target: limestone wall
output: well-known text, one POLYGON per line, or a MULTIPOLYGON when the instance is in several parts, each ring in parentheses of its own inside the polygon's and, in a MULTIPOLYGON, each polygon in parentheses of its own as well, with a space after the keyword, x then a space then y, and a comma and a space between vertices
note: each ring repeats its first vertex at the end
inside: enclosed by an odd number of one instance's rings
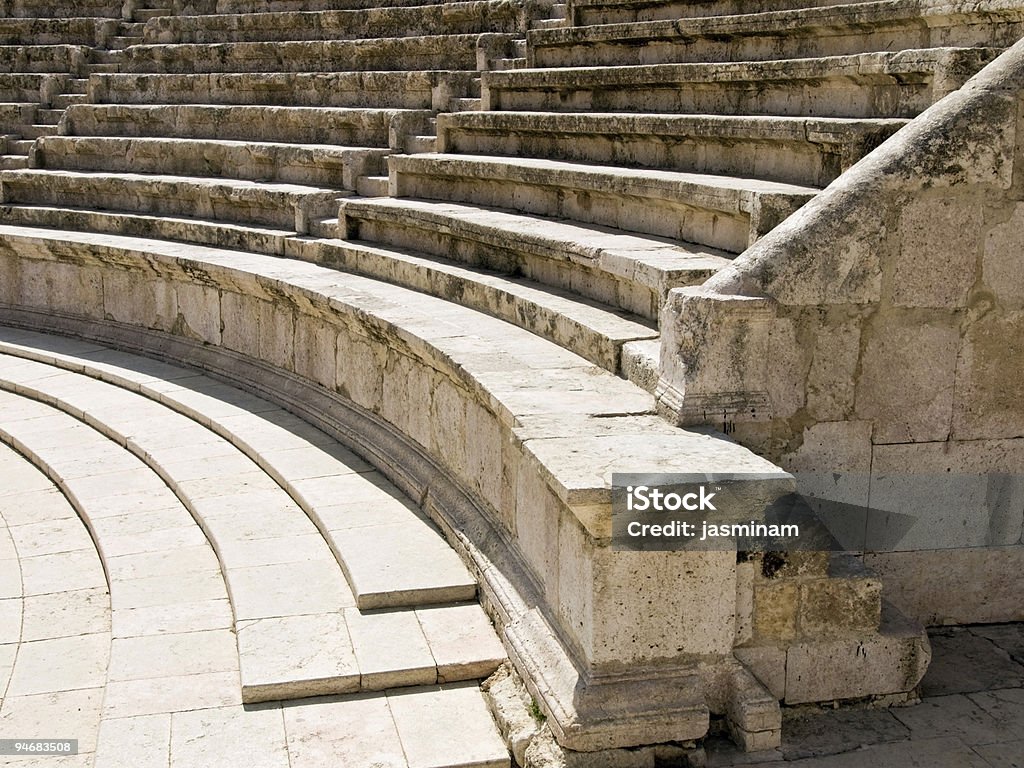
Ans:
POLYGON ((886 580, 886 593, 905 610, 927 622, 1024 619, 1017 579, 1024 561, 1021 534, 1024 517, 1024 142, 1018 140, 1024 106, 1024 42, 1015 45, 959 90, 930 108, 702 287, 673 290, 662 316, 663 339, 659 403, 682 423, 716 424, 756 451, 797 473, 818 473, 804 480, 807 490, 846 503, 853 519, 871 509, 909 515, 914 525, 876 548, 893 550, 867 558, 886 580))

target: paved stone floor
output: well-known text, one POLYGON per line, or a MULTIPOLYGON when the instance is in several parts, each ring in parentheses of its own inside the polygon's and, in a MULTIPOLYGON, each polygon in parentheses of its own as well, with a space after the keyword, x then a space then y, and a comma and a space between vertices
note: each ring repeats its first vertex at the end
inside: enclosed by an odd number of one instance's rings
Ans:
POLYGON ((831 711, 797 709, 786 712, 782 747, 776 750, 744 755, 724 740, 714 740, 708 747, 708 768, 719 768, 723 766, 817 768, 1024 768, 1024 623, 932 629, 933 661, 922 684, 922 703, 912 706, 887 709, 846 709, 831 711))

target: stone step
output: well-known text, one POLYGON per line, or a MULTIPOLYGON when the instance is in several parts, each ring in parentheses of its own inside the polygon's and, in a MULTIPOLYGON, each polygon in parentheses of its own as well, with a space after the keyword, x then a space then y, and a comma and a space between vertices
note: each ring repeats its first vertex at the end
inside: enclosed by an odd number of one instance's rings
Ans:
POLYGON ((31 124, 36 121, 36 116, 39 108, 37 103, 13 102, 11 103, 0 103, 0 132, 7 133, 17 133, 23 126, 31 124))
POLYGON ((89 78, 69 78, 65 84, 64 94, 72 95, 81 94, 88 94, 89 78))
POLYGON ((142 44, 146 41, 142 35, 122 35, 111 38, 108 46, 113 50, 123 50, 131 46, 142 44))
POLYGON ((26 46, 49 45, 60 45, 105 46, 107 42, 117 32, 117 22, 111 19, 106 20, 83 18, 0 18, 0 45, 17 45, 26 46))
MULTIPOLYGON (((86 376, 93 391, 107 392, 106 399, 149 408, 154 414, 169 410, 177 416, 181 429, 191 429, 198 439, 202 434, 180 418, 187 417, 229 444, 271 477, 316 525, 331 546, 351 582, 354 596, 360 610, 414 607, 473 600, 477 587, 469 572, 422 512, 372 467, 325 434, 296 419, 280 407, 219 382, 124 352, 98 351, 91 344, 68 341, 43 347, 40 339, 22 334, 15 339, 0 337, 2 353, 86 376), (379 535, 371 557, 356 544, 369 545, 368 534, 379 535), (414 565, 406 561, 410 546, 417 550, 419 561, 414 565), (186 388, 166 386, 168 381, 185 381, 186 388), (394 525, 405 525, 405 533, 395 533, 394 525), (150 405, 141 405, 138 397, 147 398, 150 405), (166 373, 166 381, 153 377, 166 373)), ((134 432, 128 438, 141 446, 139 435, 134 432)), ((186 444, 183 437, 174 439, 174 445, 186 444)))
POLYGON ((50 125, 57 125, 60 121, 64 113, 63 109, 58 108, 56 109, 39 109, 37 112, 37 120, 39 124, 50 125))
POLYGON ((320 218, 337 209, 337 200, 349 193, 340 190, 281 183, 267 183, 238 180, 125 173, 117 174, 71 171, 28 170, 5 173, 2 187, 5 203, 26 203, 61 206, 69 200, 87 200, 92 207, 129 212, 200 217, 239 223, 252 223, 285 228, 294 227, 294 231, 305 232, 313 219, 320 218))
POLYGON ((399 109, 448 109, 451 98, 480 95, 476 71, 424 71, 418 72, 378 71, 374 72, 165 75, 101 74, 92 77, 92 101, 99 103, 136 104, 213 104, 281 106, 394 108, 399 109))
POLYGON ((90 60, 90 48, 78 45, 52 44, 54 45, 0 45, 0 71, 9 73, 30 74, 63 74, 83 71, 90 60))
POLYGON ((365 176, 357 179, 356 190, 359 195, 365 197, 385 197, 388 193, 388 176, 365 176))
POLYGON ((747 61, 837 56, 876 51, 895 51, 935 47, 1010 46, 1024 33, 1024 8, 1005 0, 881 0, 869 2, 757 14, 615 24, 534 31, 529 33, 531 67, 603 66, 691 62, 747 61))
POLYGON ((451 111, 455 112, 470 111, 479 111, 482 107, 482 102, 480 98, 458 98, 453 100, 451 106, 451 111))
POLYGON ((341 206, 341 234, 350 238, 381 244, 389 248, 409 249, 457 261, 466 266, 512 274, 655 321, 670 288, 699 284, 731 262, 724 252, 664 239, 637 236, 604 227, 456 204, 407 199, 384 198, 373 200, 345 200, 341 206))
MULTIPOLYGON (((253 43, 142 45, 123 50, 122 71, 128 73, 157 73, 166 74, 274 72, 332 72, 373 70, 394 71, 449 69, 464 70, 475 69, 477 64, 477 34, 397 37, 366 40, 343 40, 253 43)), ((493 35, 492 45, 499 47, 512 39, 508 36, 493 35)))
POLYGON ((21 130, 22 136, 27 139, 35 139, 40 137, 57 135, 58 131, 58 126, 50 124, 32 124, 34 125, 23 126, 21 130))
POLYGON ((434 152, 437 148, 437 137, 432 135, 415 135, 407 137, 405 151, 411 153, 434 152))
POLYGON ((65 89, 68 79, 68 75, 0 72, 0 101, 9 103, 14 102, 23 103, 46 104, 55 95, 65 89))
POLYGON ((88 68, 89 73, 104 74, 109 74, 121 72, 121 64, 114 62, 106 62, 104 63, 98 63, 90 64, 88 68))
POLYGON ((309 12, 402 7, 440 4, 444 0, 189 0, 188 5, 189 13, 201 15, 282 12, 309 12))
POLYGON ((27 155, 13 154, 4 154, 0 156, 0 170, 15 170, 28 168, 29 164, 27 155))
POLYGON ((196 218, 138 214, 61 206, 19 205, 6 204, 0 210, 4 223, 58 229, 65 228, 83 232, 115 234, 161 240, 170 240, 229 249, 285 256, 287 239, 294 235, 294 231, 196 218))
POLYGON ((76 104, 88 103, 88 96, 84 93, 67 93, 58 95, 53 98, 51 103, 53 108, 58 109, 65 109, 70 106, 76 104))
POLYGON ((960 86, 998 54, 998 50, 985 48, 945 48, 820 58, 756 62, 668 64, 638 66, 541 69, 483 73, 483 107, 487 110, 518 110, 568 112, 646 112, 841 117, 913 117, 960 86))
MULTIPOLYGON (((3 385, 43 399, 67 413, 81 413, 92 426, 112 440, 124 444, 173 489, 214 544, 232 604, 242 683, 242 700, 250 702, 426 684, 487 676, 505 657, 481 608, 473 604, 370 613, 359 611, 329 549, 308 518, 271 478, 224 440, 210 440, 207 428, 155 401, 82 374, 58 371, 52 366, 15 357, 0 357, 3 385), (463 631, 464 648, 456 648, 449 634, 456 627, 463 631), (182 445, 189 446, 192 458, 182 459, 182 445), (314 649, 334 649, 328 656, 314 649)), ((350 541, 353 552, 379 548, 373 543, 383 537, 385 547, 405 547, 399 567, 406 571, 411 558, 431 558, 408 539, 397 546, 391 539, 402 537, 395 525, 371 526, 326 534, 350 541)), ((293 472, 303 478, 313 473, 299 465, 327 455, 323 448, 308 446, 287 459, 298 465, 293 472)), ((346 469, 347 490, 333 477, 343 497, 352 491, 352 469, 346 469)), ((401 581, 401 575, 389 574, 393 583, 401 581)), ((328 485, 319 477, 317 487, 328 485)))
POLYGON ((791 183, 824 186, 908 122, 901 119, 852 119, 762 116, 625 114, 603 113, 479 112, 438 115, 437 144, 438 152, 534 157, 753 177, 791 183))
POLYGON ((173 8, 164 7, 162 8, 140 8, 135 10, 133 17, 134 22, 147 22, 152 19, 169 16, 173 15, 173 8))
POLYGON ((567 0, 567 15, 573 26, 580 26, 668 19, 675 20, 685 18, 738 15, 846 4, 841 0, 567 0))
POLYGON ((206 139, 53 136, 42 140, 36 145, 35 168, 204 177, 321 186, 355 191, 357 177, 384 171, 389 150, 324 144, 304 144, 206 139))
POLYGON ((303 12, 240 13, 210 16, 172 16, 147 22, 144 41, 149 44, 220 43, 281 41, 366 39, 383 37, 524 32, 530 19, 540 9, 520 0, 470 0, 403 7, 376 7, 362 10, 303 12))
POLYGON ((285 107, 195 104, 187 105, 90 105, 68 108, 65 121, 65 133, 76 136, 151 137, 190 139, 216 139, 303 144, 330 144, 354 147, 390 147, 401 150, 406 135, 427 131, 433 113, 428 110, 410 110, 322 107, 285 107))
POLYGON ((418 155, 391 155, 388 159, 390 174, 389 195, 461 202, 614 227, 628 231, 683 240, 738 253, 781 222, 820 190, 810 187, 731 176, 603 166, 532 158, 507 158, 439 153, 418 155))
MULTIPOLYGON (((63 19, 69 15, 66 5, 62 3, 56 3, 51 0, 9 0, 5 5, 5 15, 20 18, 52 18, 63 19)), ((75 3, 75 14, 84 17, 95 17, 119 19, 121 17, 124 0, 81 0, 75 3)))
POLYGON ((367 243, 312 239, 290 241, 288 254, 305 260, 387 281, 460 304, 500 318, 539 335, 614 373, 621 373, 621 351, 624 344, 640 339, 656 339, 657 332, 650 323, 562 290, 525 279, 467 267, 440 257, 417 252, 384 248, 367 243))
POLYGON ((34 144, 34 140, 30 139, 21 139, 19 140, 9 140, 7 144, 8 151, 15 154, 28 155, 34 144))
POLYGON ((500 58, 490 61, 489 71, 498 71, 522 69, 527 67, 527 58, 500 58))
POLYGON ((132 22, 122 21, 120 27, 121 36, 137 37, 141 38, 143 36, 145 27, 145 22, 132 22))

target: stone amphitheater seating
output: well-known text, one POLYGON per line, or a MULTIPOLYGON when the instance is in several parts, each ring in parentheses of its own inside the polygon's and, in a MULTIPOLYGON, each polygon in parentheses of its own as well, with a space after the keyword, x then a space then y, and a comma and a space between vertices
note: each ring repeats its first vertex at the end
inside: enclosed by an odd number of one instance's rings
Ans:
MULTIPOLYGON (((794 489, 791 476, 716 431, 679 429, 658 416, 659 328, 672 289, 704 283, 936 102, 957 90, 1021 36, 1024 2, 893 0, 839 5, 835 0, 589 0, 585 2, 298 0, 168 0, 168 4, 77 4, 84 18, 64 18, 47 3, 0 3, 0 128, 8 137, 0 188, 0 322, 81 339, 0 328, 0 407, 0 435, 55 481, 92 531, 108 574, 116 640, 123 595, 131 593, 106 546, 125 534, 106 527, 95 503, 110 494, 32 431, 28 413, 66 429, 164 499, 197 552, 196 579, 223 572, 200 602, 218 601, 210 631, 234 628, 238 652, 217 675, 239 670, 241 690, 220 689, 225 706, 329 694, 367 694, 390 707, 400 733, 416 697, 448 696, 478 744, 454 743, 435 765, 508 765, 475 685, 400 695, 393 688, 482 679, 508 655, 561 746, 575 751, 615 750, 623 765, 653 765, 658 743, 699 741, 718 715, 747 750, 778 745, 780 705, 912 693, 929 661, 923 630, 883 600, 883 584, 858 561, 821 552, 794 557, 778 571, 731 553, 622 553, 610 549, 610 475, 613 471, 746 472, 769 478, 767 496, 749 500, 751 518, 794 489), (295 561, 274 560, 277 538, 295 542, 295 561), (186 444, 204 461, 174 461, 186 444), (310 659, 327 637, 335 653, 310 659), (210 483, 213 471, 238 481, 210 483)), ((525 742, 506 732, 520 763, 525 742)))

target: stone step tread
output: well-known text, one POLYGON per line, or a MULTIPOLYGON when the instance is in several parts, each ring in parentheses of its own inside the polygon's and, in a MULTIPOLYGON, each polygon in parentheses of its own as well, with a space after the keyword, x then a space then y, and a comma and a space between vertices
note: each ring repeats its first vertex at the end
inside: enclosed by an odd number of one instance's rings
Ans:
POLYGON ((134 236, 163 240, 184 242, 279 255, 284 255, 286 239, 295 234, 293 230, 277 229, 250 224, 238 224, 210 219, 164 215, 152 215, 58 206, 5 204, 0 210, 4 222, 23 226, 42 227, 134 236))
MULTIPOLYGON (((441 104, 433 95, 438 88, 456 96, 479 96, 479 79, 476 71, 421 69, 415 71, 331 72, 292 72, 169 74, 101 74, 95 76, 96 102, 127 104, 161 104, 166 105, 199 104, 255 106, 382 107, 424 109, 447 109, 447 102, 441 104)), ((37 92, 39 83, 33 83, 37 92)))
POLYGON ((569 186, 606 191, 617 189, 634 196, 663 195, 679 196, 697 204, 725 211, 749 210, 755 195, 768 195, 798 199, 809 199, 819 192, 819 188, 751 178, 650 169, 638 169, 525 157, 509 158, 475 155, 435 153, 422 155, 391 155, 388 160, 392 176, 403 173, 428 174, 438 176, 469 177, 475 180, 505 180, 538 185, 569 186))
POLYGON ((148 44, 126 48, 120 66, 124 72, 159 72, 220 73, 261 71, 266 72, 316 72, 380 70, 406 71, 438 69, 446 64, 454 69, 465 69, 475 64, 479 34, 455 34, 376 38, 359 40, 328 40, 306 41, 148 44))
POLYGON ((482 73, 484 85, 491 88, 505 88, 531 86, 569 86, 586 87, 594 85, 637 87, 665 83, 710 83, 753 82, 758 83, 828 79, 849 79, 865 82, 880 75, 904 76, 933 74, 938 67, 953 60, 976 63, 978 68, 999 54, 999 49, 942 47, 894 52, 879 52, 778 60, 739 62, 641 64, 610 66, 528 68, 515 71, 482 73))
POLYGON ((342 190, 279 182, 266 182, 208 177, 34 169, 7 172, 4 177, 4 202, 37 203, 59 206, 69 199, 87 199, 96 207, 137 212, 183 214, 242 222, 252 222, 277 227, 293 225, 298 229, 303 226, 295 210, 300 207, 314 217, 327 214, 337 201, 351 193, 342 190))
MULTIPOLYGON (((362 609, 412 606, 472 599, 477 585, 462 562, 427 521, 402 498, 398 490, 355 455, 320 434, 322 445, 309 445, 275 424, 272 417, 282 415, 281 408, 202 376, 189 377, 187 387, 157 387, 150 374, 136 375, 134 369, 153 370, 153 366, 128 353, 105 354, 100 367, 91 365, 86 349, 73 356, 68 350, 61 354, 34 355, 46 364, 82 371, 98 380, 92 386, 152 412, 154 421, 161 417, 179 424, 178 435, 190 427, 199 442, 210 430, 240 453, 233 462, 258 465, 299 506, 291 512, 292 537, 296 539, 319 532, 327 538, 352 585, 355 603, 362 609), (130 387, 140 393, 114 391, 116 387, 130 387), (416 559, 409 561, 409 547, 415 549, 416 559), (337 501, 358 498, 358 505, 337 501), (359 507, 372 507, 373 513, 361 512, 359 507), (222 422, 233 418, 228 428, 222 422), (402 525, 398 533, 389 530, 402 525), (193 419, 191 426, 182 419, 193 419)), ((26 350, 0 343, 5 354, 27 354, 26 350)), ((154 429, 150 423, 140 422, 139 428, 154 429)), ((270 503, 268 487, 261 488, 270 503)), ((226 465, 216 471, 227 473, 226 465)), ((191 473, 204 471, 198 466, 191 473)))
POLYGON ((910 122, 904 118, 862 118, 756 115, 682 114, 517 111, 495 111, 443 114, 439 116, 442 128, 486 131, 546 131, 570 134, 594 133, 620 135, 633 133, 738 139, 749 138, 798 141, 824 141, 855 140, 880 130, 895 131, 910 122))
POLYGON ((614 373, 619 372, 619 358, 622 345, 638 339, 656 339, 657 331, 649 322, 570 292, 523 278, 510 277, 487 270, 470 268, 439 257, 408 250, 383 247, 370 243, 327 239, 308 242, 296 249, 308 260, 328 264, 451 300, 501 318, 551 340, 614 373))
POLYGON ((402 198, 381 198, 370 200, 345 200, 341 207, 342 215, 358 219, 371 218, 383 220, 408 217, 421 220, 425 226, 447 228, 498 243, 514 241, 517 246, 542 256, 598 268, 653 287, 663 280, 681 281, 692 280, 702 281, 731 263, 731 255, 713 248, 652 236, 643 236, 605 227, 463 204, 402 198))
POLYGON ((966 23, 965 17, 977 16, 978 20, 991 23, 995 16, 1017 21, 1024 20, 1024 8, 1010 0, 880 0, 872 2, 847 3, 745 14, 593 25, 529 32, 530 45, 534 47, 640 39, 651 41, 662 39, 697 39, 701 37, 782 35, 791 36, 802 33, 824 35, 827 30, 861 34, 866 26, 905 22, 918 30, 924 18, 937 17, 947 26, 966 23))
POLYGON ((357 173, 382 169, 390 150, 385 148, 221 139, 192 139, 165 137, 51 136, 42 140, 38 147, 41 167, 51 170, 74 170, 175 175, 179 174, 253 181, 263 183, 337 184, 341 188, 354 187, 357 173))
POLYGON ((0 156, 0 169, 9 170, 23 169, 28 167, 28 159, 27 155, 13 154, 4 154, 0 156))
MULTIPOLYGON (((487 676, 504 660, 504 652, 478 604, 365 614, 344 604, 331 586, 331 569, 322 567, 317 547, 327 550, 319 536, 288 531, 262 514, 267 507, 275 507, 277 521, 282 513, 252 473, 242 473, 250 508, 244 511, 232 503, 231 492, 217 493, 211 482, 215 477, 228 483, 236 470, 232 458, 215 443, 196 443, 187 426, 175 431, 172 423, 185 417, 162 421, 157 414, 166 408, 150 400, 151 408, 138 408, 138 395, 123 390, 112 398, 109 391, 120 389, 72 372, 32 380, 51 367, 37 362, 36 372, 24 359, 0 357, 0 379, 6 389, 13 379, 20 389, 70 411, 85 411, 86 418, 110 437, 141 453, 185 501, 215 544, 233 605, 244 701, 254 701, 391 688, 487 676), (185 445, 205 455, 199 461, 211 466, 210 473, 193 472, 207 479, 170 480, 177 466, 173 461, 185 445), (200 500, 188 496, 190 486, 204 485, 214 495, 206 513, 199 515, 200 500), (131 436, 111 424, 118 419, 130 427, 144 419, 146 426, 131 436), (253 503, 259 504, 258 520, 251 522, 253 503), (83 402, 99 402, 97 406, 83 406, 83 402), (65 377, 75 379, 73 390, 65 377)), ((378 533, 371 526, 354 531, 363 550, 372 550, 378 533)), ((423 557, 422 551, 406 551, 406 557, 423 557)), ((192 431, 204 429, 192 421, 192 431)))

